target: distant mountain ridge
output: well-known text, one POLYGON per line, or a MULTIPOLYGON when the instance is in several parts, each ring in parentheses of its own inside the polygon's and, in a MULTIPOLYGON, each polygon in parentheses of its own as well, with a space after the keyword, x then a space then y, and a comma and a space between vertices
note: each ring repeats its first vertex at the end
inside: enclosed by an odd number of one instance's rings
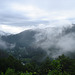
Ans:
POLYGON ((26 43, 28 45, 34 40, 33 36, 37 33, 35 31, 31 30, 28 30, 24 31, 18 34, 6 36, 2 36, 2 40, 3 40, 9 43, 16 43, 16 45, 23 46, 24 45, 25 47, 26 43))
MULTIPOLYGON (((9 48, 7 49, 9 53, 13 54, 14 56, 18 58, 22 58, 26 57, 27 58, 28 57, 33 59, 37 59, 35 58, 36 56, 38 60, 40 56, 41 59, 41 57, 45 57, 47 53, 47 52, 51 54, 49 55, 51 56, 52 55, 56 55, 54 54, 59 52, 61 51, 56 51, 60 49, 59 47, 59 49, 55 46, 58 44, 61 46, 57 41, 59 41, 62 45, 63 46, 62 42, 61 41, 66 38, 64 37, 68 35, 68 34, 75 33, 75 26, 73 25, 72 27, 63 29, 61 28, 62 29, 58 28, 50 28, 38 29, 34 30, 30 29, 31 30, 26 30, 18 34, 10 35, 6 36, 4 35, 0 38, 7 43, 9 48), (47 50, 46 46, 50 48, 47 50), (51 53, 50 52, 53 52, 55 53, 51 53), (42 45, 43 47, 44 48, 41 47, 42 45), (11 46, 13 47, 10 47, 11 46)), ((69 52, 69 55, 71 53, 72 55, 72 52, 69 52)), ((74 53, 73 51, 73 55, 74 57, 74 53)), ((65 44, 66 39, 64 42, 65 44)), ((64 53, 63 51, 62 53, 64 53)))
POLYGON ((0 30, 0 36, 6 36, 10 35, 10 33, 6 33, 6 32, 0 30))

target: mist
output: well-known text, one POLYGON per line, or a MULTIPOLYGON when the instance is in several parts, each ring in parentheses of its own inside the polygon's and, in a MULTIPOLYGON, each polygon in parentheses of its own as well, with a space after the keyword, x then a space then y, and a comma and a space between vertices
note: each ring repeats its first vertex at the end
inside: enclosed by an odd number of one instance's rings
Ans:
POLYGON ((68 25, 64 24, 65 25, 61 27, 61 26, 59 28, 59 25, 61 25, 60 23, 57 27, 51 27, 51 25, 47 27, 48 26, 46 26, 42 28, 39 27, 39 28, 35 30, 39 33, 35 34, 34 39, 35 37, 35 42, 33 42, 34 47, 37 48, 39 47, 46 51, 48 56, 53 57, 51 58, 56 58, 61 55, 63 54, 68 55, 68 52, 74 52, 75 50, 75 36, 74 32, 68 33, 65 32, 65 31, 68 27, 70 29, 74 26, 71 24, 66 24, 68 25))
POLYGON ((3 50, 9 49, 13 49, 16 45, 15 44, 11 44, 7 42, 0 39, 0 49, 5 49, 3 50))
POLYGON ((7 45, 6 42, 5 42, 2 40, 0 40, 0 48, 5 49, 7 49, 7 45))
MULTIPOLYGON (((63 54, 68 55, 68 53, 72 52, 71 53, 75 52, 75 45, 74 47, 75 43, 75 36, 74 25, 70 23, 72 22, 70 22, 65 20, 63 21, 56 21, 52 23, 46 25, 44 24, 40 24, 37 26, 30 26, 28 30, 26 30, 23 32, 19 34, 19 36, 16 34, 12 36, 12 38, 15 39, 20 38, 19 39, 14 41, 14 40, 13 41, 13 43, 8 43, 8 40, 7 42, 2 40, 0 40, 0 48, 7 49, 11 49, 15 48, 17 44, 16 45, 16 41, 18 41, 18 43, 22 45, 23 43, 23 47, 29 46, 28 47, 32 46, 30 47, 35 48, 35 50, 38 48, 40 48, 45 51, 47 52, 47 56, 54 58, 56 58, 61 55, 63 54), (14 36, 17 36, 17 38, 16 37, 14 38, 14 36)), ((11 40, 12 42, 12 39, 8 38, 9 37, 11 36, 9 36, 7 37, 5 38, 7 38, 11 40)))

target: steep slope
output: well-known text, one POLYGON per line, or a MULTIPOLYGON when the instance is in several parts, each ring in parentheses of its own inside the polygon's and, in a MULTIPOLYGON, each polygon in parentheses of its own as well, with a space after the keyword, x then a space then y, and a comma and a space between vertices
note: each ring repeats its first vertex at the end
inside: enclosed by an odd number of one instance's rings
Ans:
POLYGON ((0 36, 6 36, 10 35, 10 34, 0 30, 0 36))
POLYGON ((72 58, 73 57, 75 57, 74 55, 75 51, 75 46, 74 48, 75 42, 75 25, 71 26, 73 27, 64 28, 52 27, 47 27, 42 29, 28 30, 22 32, 18 34, 6 36, 2 36, 2 37, 1 39, 7 43, 8 43, 9 49, 8 47, 8 52, 13 54, 15 57, 19 58, 23 58, 27 57, 26 58, 28 57, 33 59, 33 58, 37 59, 36 58, 48 56, 49 56, 53 58, 55 58, 59 56, 60 55, 64 54, 70 56, 73 54, 72 58), (13 47, 10 47, 11 46, 13 47))
POLYGON ((36 32, 31 30, 27 30, 18 34, 6 36, 2 36, 2 40, 3 40, 9 43, 15 43, 17 47, 18 46, 21 47, 19 46, 24 46, 24 47, 28 45, 30 45, 30 43, 34 40, 33 36, 34 36, 36 32))
POLYGON ((7 51, 17 58, 20 59, 24 60, 22 59, 24 58, 30 58, 34 60, 35 59, 36 60, 42 60, 40 58, 44 57, 46 54, 47 53, 40 48, 34 48, 34 46, 32 46, 32 44, 35 40, 34 36, 37 32, 38 31, 31 30, 27 30, 18 34, 6 36, 2 36, 2 40, 10 44, 11 46, 11 44, 16 46, 12 47, 14 48, 10 48, 10 46, 7 50, 7 51), (38 59, 36 59, 36 58, 37 58, 38 59))
POLYGON ((3 50, 0 49, 0 58, 5 58, 9 56, 7 52, 3 50))

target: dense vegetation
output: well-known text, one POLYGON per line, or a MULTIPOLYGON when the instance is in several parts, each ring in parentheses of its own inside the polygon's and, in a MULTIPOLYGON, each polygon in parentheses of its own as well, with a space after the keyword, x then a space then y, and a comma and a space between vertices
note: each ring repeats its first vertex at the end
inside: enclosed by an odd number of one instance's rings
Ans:
POLYGON ((51 60, 51 59, 47 57, 46 59, 41 62, 35 62, 37 61, 33 60, 32 61, 27 63, 23 63, 23 62, 19 60, 14 58, 15 57, 9 56, 5 57, 7 58, 3 57, 0 57, 0 75, 75 75, 75 59, 72 59, 63 55, 61 57, 60 55, 57 59, 51 60))

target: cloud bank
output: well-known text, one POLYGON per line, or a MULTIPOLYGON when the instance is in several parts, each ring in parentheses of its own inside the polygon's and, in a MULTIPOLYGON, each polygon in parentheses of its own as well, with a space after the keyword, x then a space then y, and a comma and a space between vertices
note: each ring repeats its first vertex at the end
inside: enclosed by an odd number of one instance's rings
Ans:
POLYGON ((58 1, 52 0, 40 0, 42 1, 38 0, 27 0, 29 1, 25 0, 12 0, 14 1, 10 0, 5 0, 7 1, 3 0, 0 0, 0 26, 2 26, 7 25, 5 26, 11 33, 15 33, 20 32, 18 31, 28 26, 38 26, 39 24, 43 24, 45 25, 56 21, 63 20, 68 20, 72 22, 75 22, 75 9, 74 11, 75 7, 74 9, 75 5, 75 0, 68 0, 70 1, 66 0, 67 1, 63 0, 64 1, 56 0, 58 1), (18 27, 15 32, 16 25, 18 27), (7 26, 12 28, 8 29, 10 28, 7 28, 7 26))
MULTIPOLYGON (((65 33, 64 34, 64 30, 67 28, 64 29, 64 27, 58 27, 60 28, 56 27, 47 27, 43 29, 38 29, 37 31, 38 33, 34 36, 35 40, 35 42, 33 42, 33 43, 37 49, 39 47, 46 51, 48 55, 49 56, 53 58, 59 57, 58 56, 63 54, 67 55, 68 52, 75 52, 75 45, 74 47, 75 43, 75 32, 67 33, 69 34, 65 33)), ((72 28, 72 26, 71 24, 69 28, 72 28)))

